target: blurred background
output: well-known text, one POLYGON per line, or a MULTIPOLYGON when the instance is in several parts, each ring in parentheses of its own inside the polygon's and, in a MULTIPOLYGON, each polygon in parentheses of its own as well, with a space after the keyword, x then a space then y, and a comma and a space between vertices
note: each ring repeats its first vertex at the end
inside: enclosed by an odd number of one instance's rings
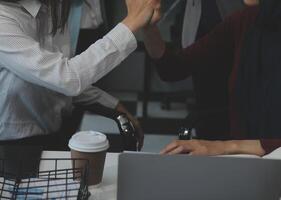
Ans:
MULTIPOLYGON (((196 92, 194 89, 192 77, 176 83, 169 83, 161 81, 154 68, 153 64, 145 51, 142 41, 142 36, 140 33, 137 37, 139 45, 137 50, 116 69, 98 82, 96 85, 116 97, 119 98, 132 114, 139 118, 145 133, 145 142, 144 151, 158 151, 166 144, 177 137, 177 132, 180 126, 184 124, 186 118, 196 105, 196 92)), ((110 30, 126 16, 126 9, 124 0, 113 1, 111 0, 100 0, 103 21, 96 29, 82 29, 80 33, 80 38, 78 44, 78 53, 83 51, 91 44, 110 30)), ((162 0, 163 19, 159 24, 159 28, 164 39, 176 47, 181 48, 181 41, 183 29, 183 23, 185 15, 187 1, 198 1, 196 0, 162 0)), ((235 11, 244 8, 240 0, 225 1, 221 4, 215 0, 202 0, 201 11, 201 16, 198 27, 196 39, 199 39, 210 31, 228 15, 235 11), (228 11, 222 14, 221 10, 228 11)), ((114 134, 118 133, 118 128, 114 122, 101 116, 90 113, 85 113, 83 119, 81 127, 82 130, 94 130, 114 134)), ((211 74, 205 74, 202 78, 209 88, 209 96, 216 96, 218 89, 216 84, 213 84, 213 78, 211 74)), ((210 104, 221 104, 215 100, 210 100, 210 104)))

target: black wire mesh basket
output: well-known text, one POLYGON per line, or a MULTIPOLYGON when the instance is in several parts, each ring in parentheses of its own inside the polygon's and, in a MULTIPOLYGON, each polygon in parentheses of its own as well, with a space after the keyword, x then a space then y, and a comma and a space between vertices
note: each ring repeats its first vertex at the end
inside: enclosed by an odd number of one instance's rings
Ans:
POLYGON ((76 199, 81 200, 85 200, 89 198, 90 194, 88 190, 87 178, 88 176, 88 169, 89 165, 87 160, 79 159, 38 159, 31 162, 31 160, 26 161, 22 160, 14 160, 0 159, 0 199, 25 200, 42 200, 40 199, 52 200, 63 199, 72 200, 76 199), (77 162, 80 162, 81 167, 81 162, 85 163, 84 168, 74 168, 77 162))

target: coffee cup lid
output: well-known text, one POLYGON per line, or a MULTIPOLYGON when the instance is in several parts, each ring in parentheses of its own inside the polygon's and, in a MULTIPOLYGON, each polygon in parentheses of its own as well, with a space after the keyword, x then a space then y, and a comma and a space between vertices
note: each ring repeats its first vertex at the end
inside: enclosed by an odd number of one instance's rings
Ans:
POLYGON ((69 142, 68 146, 73 150, 83 152, 99 152, 107 150, 109 147, 109 143, 106 136, 103 134, 98 132, 92 131, 85 131, 83 132, 79 132, 72 136, 69 142))

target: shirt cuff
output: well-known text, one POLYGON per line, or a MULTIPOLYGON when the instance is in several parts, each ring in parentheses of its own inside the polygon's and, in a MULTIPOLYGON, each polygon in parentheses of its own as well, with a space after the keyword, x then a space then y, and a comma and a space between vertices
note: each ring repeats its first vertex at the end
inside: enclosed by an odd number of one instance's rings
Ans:
POLYGON ((119 23, 116 27, 109 32, 105 37, 109 38, 116 46, 119 50, 121 52, 125 52, 128 54, 132 53, 137 47, 137 41, 134 35, 130 29, 125 25, 123 23, 119 23))
POLYGON ((117 106, 119 102, 119 100, 118 99, 103 91, 98 101, 100 104, 108 108, 115 109, 117 106))
POLYGON ((281 147, 281 139, 261 139, 260 141, 262 146, 265 151, 265 154, 268 154, 280 147, 281 147))

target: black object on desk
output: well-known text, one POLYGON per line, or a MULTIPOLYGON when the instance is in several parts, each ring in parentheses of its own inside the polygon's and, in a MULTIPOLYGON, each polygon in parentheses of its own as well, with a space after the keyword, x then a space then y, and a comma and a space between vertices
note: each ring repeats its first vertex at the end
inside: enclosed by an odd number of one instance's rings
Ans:
POLYGON ((186 118, 181 126, 182 128, 179 129, 178 134, 180 140, 200 139, 213 140, 226 140, 231 139, 226 133, 228 133, 227 129, 225 129, 225 127, 222 122, 222 126, 215 129, 213 128, 213 124, 211 123, 217 123, 217 118, 221 119, 221 116, 227 115, 228 111, 228 107, 216 107, 218 108, 210 109, 199 109, 195 108, 195 109, 190 111, 190 113, 186 118))
POLYGON ((178 139, 181 140, 191 140, 196 138, 196 134, 194 134, 193 130, 195 129, 191 128, 181 127, 178 132, 178 139))

